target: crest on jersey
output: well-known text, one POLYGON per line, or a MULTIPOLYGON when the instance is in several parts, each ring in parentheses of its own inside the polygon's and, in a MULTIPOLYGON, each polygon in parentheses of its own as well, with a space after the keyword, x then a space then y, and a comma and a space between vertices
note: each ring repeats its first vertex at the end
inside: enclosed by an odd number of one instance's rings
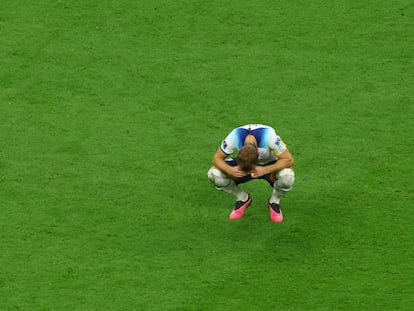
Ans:
POLYGON ((225 140, 222 142, 222 145, 223 149, 226 149, 228 145, 227 144, 225 140))

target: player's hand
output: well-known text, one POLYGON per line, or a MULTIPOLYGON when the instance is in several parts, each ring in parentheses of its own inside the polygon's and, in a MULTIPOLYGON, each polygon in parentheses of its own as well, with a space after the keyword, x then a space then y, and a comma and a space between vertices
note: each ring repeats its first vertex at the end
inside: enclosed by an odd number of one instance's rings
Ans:
POLYGON ((249 172, 252 178, 258 178, 263 176, 267 174, 266 168, 262 166, 255 166, 255 168, 249 172))
POLYGON ((243 178, 244 177, 248 175, 249 173, 242 170, 237 166, 233 166, 235 167, 230 167, 228 172, 227 173, 229 176, 235 179, 243 178))

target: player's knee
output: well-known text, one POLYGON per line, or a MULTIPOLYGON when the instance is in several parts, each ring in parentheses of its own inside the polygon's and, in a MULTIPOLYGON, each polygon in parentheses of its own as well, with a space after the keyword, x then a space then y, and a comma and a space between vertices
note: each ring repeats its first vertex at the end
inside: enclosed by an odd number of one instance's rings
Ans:
POLYGON ((231 183, 231 179, 228 178, 227 175, 218 169, 214 167, 210 168, 207 174, 210 181, 211 182, 215 184, 215 185, 218 189, 223 188, 227 186, 231 183))
POLYGON ((279 190, 286 191, 286 192, 291 190, 293 186, 295 179, 295 175, 293 169, 289 168, 285 168, 278 172, 276 176, 276 180, 273 187, 279 190))

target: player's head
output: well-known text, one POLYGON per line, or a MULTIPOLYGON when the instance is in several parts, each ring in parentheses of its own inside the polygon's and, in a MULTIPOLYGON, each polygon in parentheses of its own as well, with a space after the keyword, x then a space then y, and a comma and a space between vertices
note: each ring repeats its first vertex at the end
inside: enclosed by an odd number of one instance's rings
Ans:
POLYGON ((258 151, 257 146, 254 145, 249 143, 240 148, 237 155, 237 163, 243 171, 248 172, 252 170, 256 165, 258 161, 258 151))

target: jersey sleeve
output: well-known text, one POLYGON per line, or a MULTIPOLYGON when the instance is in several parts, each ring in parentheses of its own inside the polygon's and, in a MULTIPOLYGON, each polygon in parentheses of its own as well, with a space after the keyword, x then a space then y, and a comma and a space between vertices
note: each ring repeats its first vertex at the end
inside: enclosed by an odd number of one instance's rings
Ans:
POLYGON ((237 142, 237 136, 234 130, 222 141, 222 142, 220 146, 221 151, 227 155, 231 155, 237 147, 238 143, 237 142))
POLYGON ((268 143, 269 147, 274 153, 277 156, 284 152, 286 149, 287 151, 287 146, 283 141, 280 136, 278 136, 275 132, 271 132, 273 133, 269 136, 269 140, 268 143))

